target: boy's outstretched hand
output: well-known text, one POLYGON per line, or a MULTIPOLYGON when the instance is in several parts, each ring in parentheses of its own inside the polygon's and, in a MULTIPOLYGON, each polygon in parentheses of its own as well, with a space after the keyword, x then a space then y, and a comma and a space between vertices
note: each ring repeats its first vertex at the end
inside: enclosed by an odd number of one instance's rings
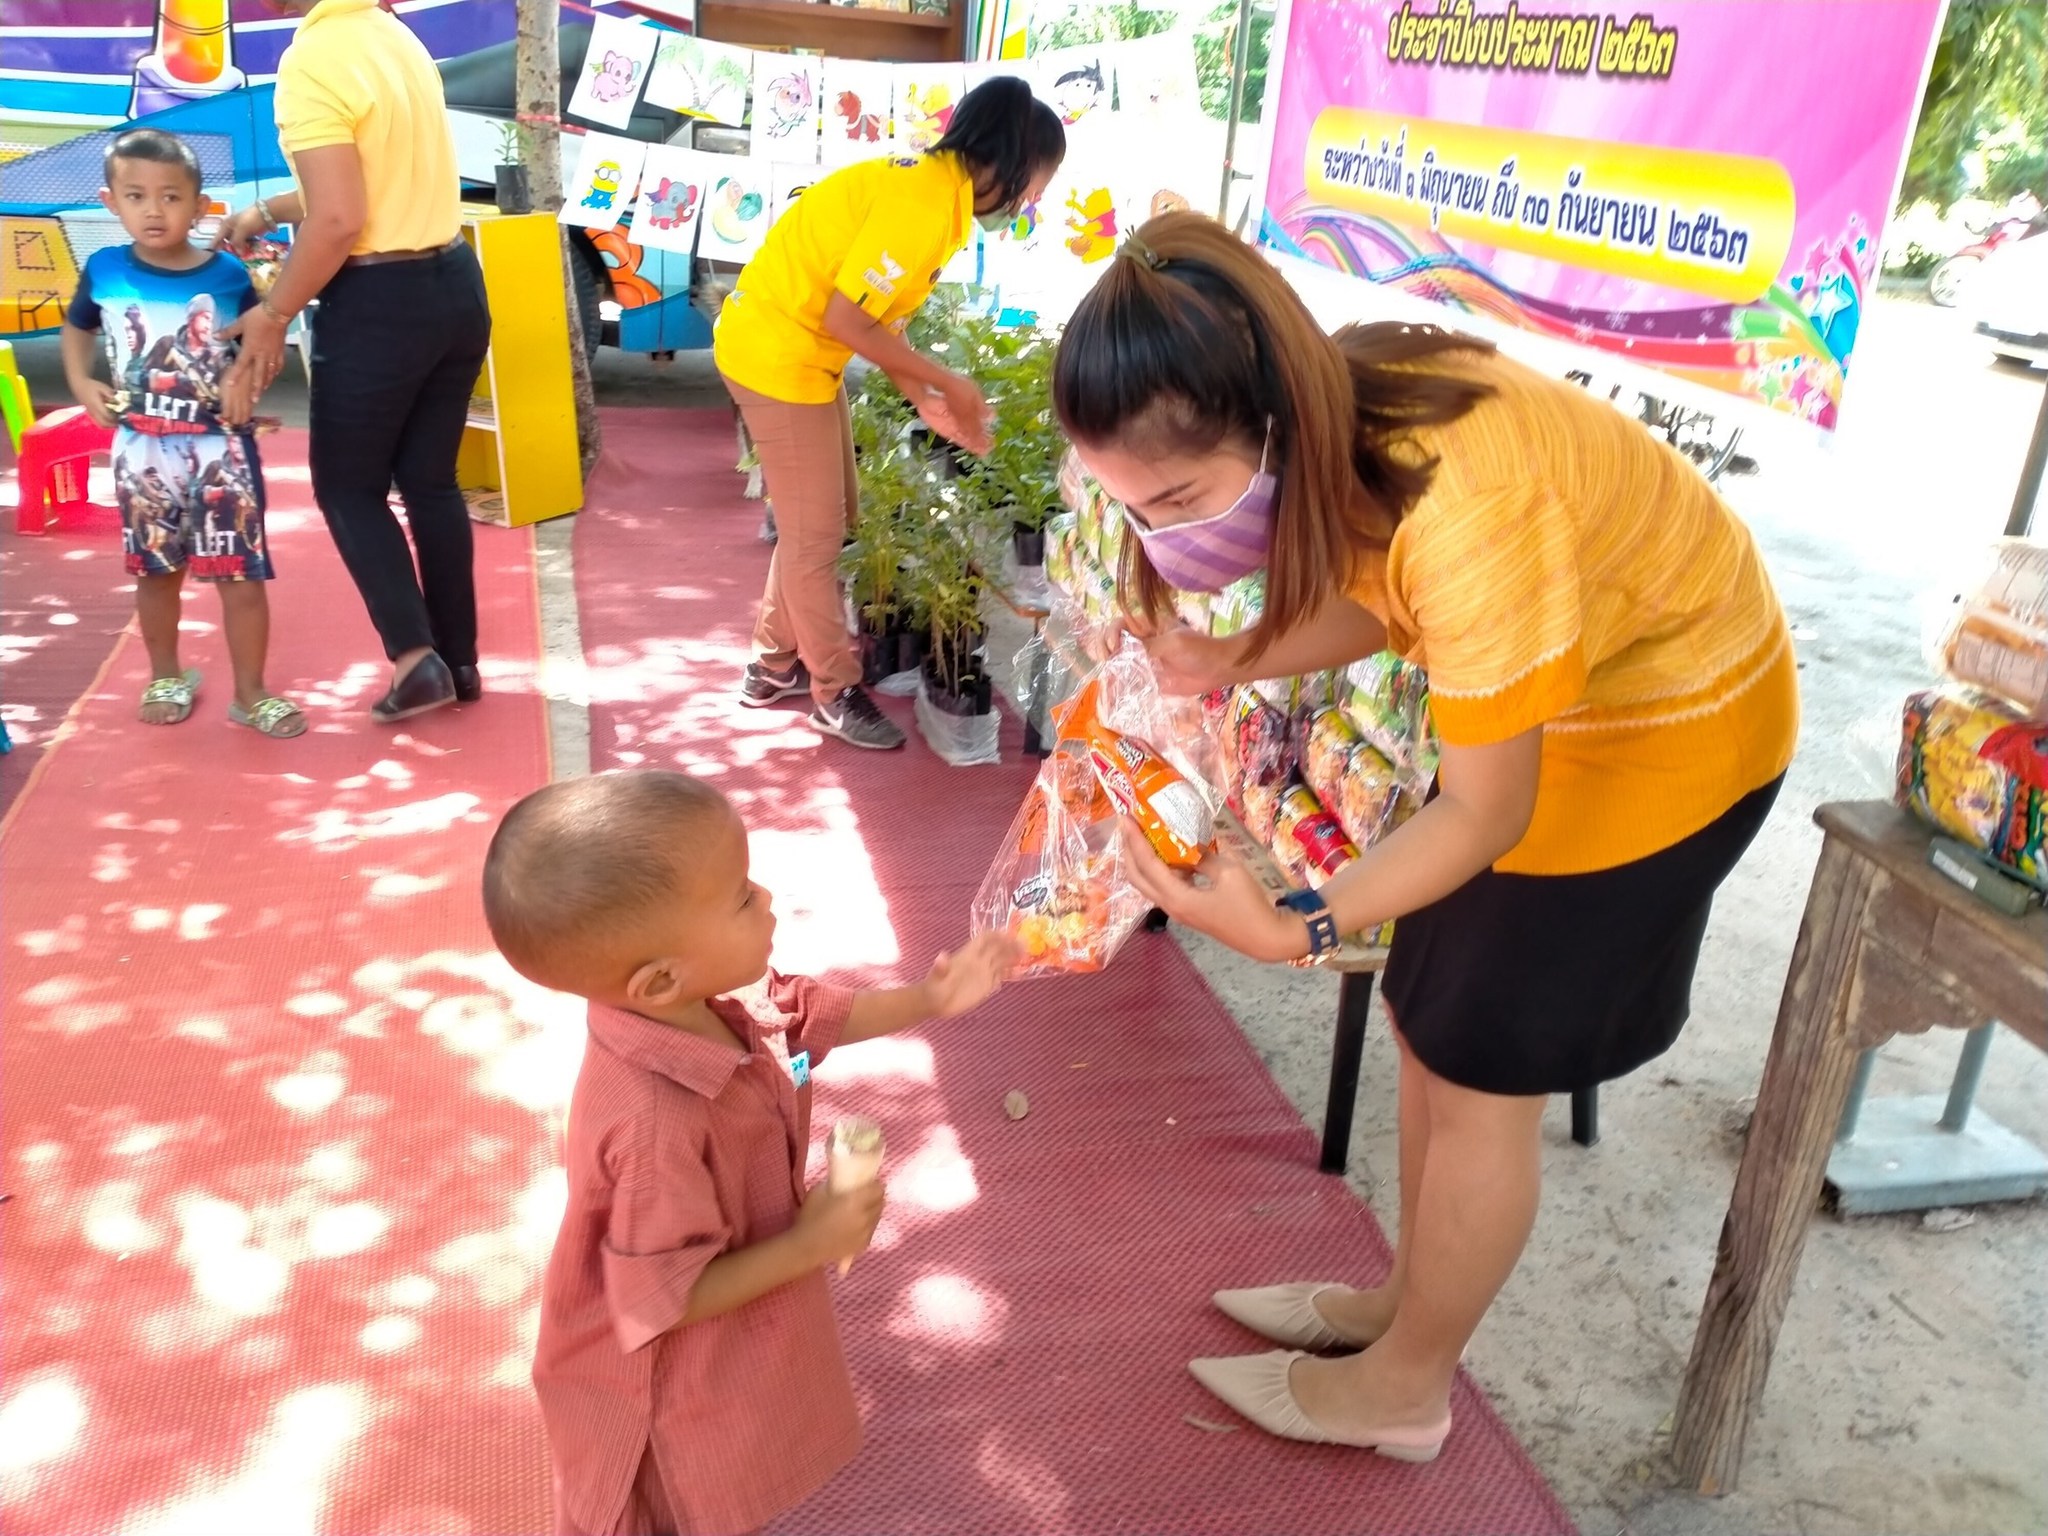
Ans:
POLYGON ((1015 938, 1002 932, 983 932, 956 951, 938 955, 924 983, 933 1018, 951 1018, 973 1010, 994 994, 1024 958, 1015 938))

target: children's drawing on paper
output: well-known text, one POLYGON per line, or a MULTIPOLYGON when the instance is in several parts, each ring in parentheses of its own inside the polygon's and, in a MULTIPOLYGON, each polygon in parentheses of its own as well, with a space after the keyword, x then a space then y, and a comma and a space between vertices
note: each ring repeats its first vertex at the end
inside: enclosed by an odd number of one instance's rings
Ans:
POLYGON ((895 107, 897 142, 908 152, 925 153, 946 132, 963 91, 964 71, 940 66, 907 65, 899 67, 896 78, 895 107))
POLYGON ((749 89, 753 74, 752 51, 681 34, 664 34, 647 79, 643 98, 651 105, 683 115, 737 127, 744 122, 749 89))
POLYGON ((650 148, 641 177, 640 193, 632 214, 632 239, 643 247, 689 253, 695 246, 709 178, 717 172, 716 157, 682 147, 664 145, 650 148))
POLYGON ((1099 56, 1077 57, 1064 55, 1050 67, 1052 102, 1064 125, 1071 127, 1085 120, 1100 107, 1106 107, 1107 87, 1103 64, 1099 56))
POLYGON ((1084 192, 1077 190, 1069 194, 1066 204, 1068 215, 1066 222, 1070 235, 1066 242, 1068 250, 1085 265, 1106 259, 1114 253, 1119 230, 1114 198, 1107 187, 1097 186, 1084 192))
POLYGON ((894 69, 890 64, 826 58, 823 77, 825 99, 823 157, 827 164, 844 164, 882 152, 891 140, 891 116, 894 69))
POLYGON ((822 89, 821 61, 815 58, 756 53, 751 124, 751 144, 753 155, 794 163, 817 161, 822 89))
POLYGON ((716 260, 744 262, 759 250, 770 224, 768 188, 765 183, 765 166, 750 160, 722 156, 730 165, 711 180, 697 254, 716 260))
POLYGON ((597 230, 612 229, 633 201, 647 147, 636 141, 594 132, 583 135, 574 176, 566 187, 560 222, 597 230))
POLYGON ((570 115, 617 129, 626 129, 663 33, 625 18, 600 13, 594 18, 585 62, 567 110, 570 115))
POLYGON ((1136 117, 1156 124, 1182 121, 1199 112, 1199 90, 1192 34, 1178 31, 1125 43, 1114 54, 1115 110, 1119 115, 1136 117))

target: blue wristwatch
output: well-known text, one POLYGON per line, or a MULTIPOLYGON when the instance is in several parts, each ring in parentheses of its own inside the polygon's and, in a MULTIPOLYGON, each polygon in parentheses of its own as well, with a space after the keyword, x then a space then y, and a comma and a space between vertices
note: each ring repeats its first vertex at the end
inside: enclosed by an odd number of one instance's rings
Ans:
POLYGON ((1320 964, 1336 953, 1342 941, 1334 916, 1318 892, 1305 890, 1291 893, 1279 899, 1276 906, 1301 916, 1307 924, 1310 947, 1309 954, 1299 963, 1305 965, 1320 964))

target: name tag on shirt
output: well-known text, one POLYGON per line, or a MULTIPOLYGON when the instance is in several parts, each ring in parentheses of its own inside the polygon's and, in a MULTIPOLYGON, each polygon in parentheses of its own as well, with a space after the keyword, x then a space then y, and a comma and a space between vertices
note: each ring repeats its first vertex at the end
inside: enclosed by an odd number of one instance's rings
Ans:
POLYGON ((810 1078, 810 1070, 809 1055, 807 1051, 800 1051, 790 1058, 790 1068, 794 1085, 800 1089, 808 1085, 810 1078))

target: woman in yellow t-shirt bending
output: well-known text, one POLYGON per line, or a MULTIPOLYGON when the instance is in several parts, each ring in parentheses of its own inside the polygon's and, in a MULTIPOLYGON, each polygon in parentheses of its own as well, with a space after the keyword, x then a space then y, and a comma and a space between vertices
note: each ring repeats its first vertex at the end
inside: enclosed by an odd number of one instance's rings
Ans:
POLYGON ((762 250, 745 267, 717 322, 713 354, 756 448, 779 531, 740 697, 755 708, 810 694, 814 728, 858 747, 881 751, 902 746, 905 738, 861 689, 861 669, 845 620, 836 565, 858 497, 844 370, 855 353, 886 371, 933 430, 975 454, 988 448, 988 407, 975 382, 910 347, 900 332, 929 296, 947 262, 963 248, 975 224, 998 230, 1039 197, 1065 155, 1065 135, 1057 114, 1019 78, 999 76, 965 94, 941 139, 923 156, 881 158, 840 169, 814 183, 774 225, 762 250))
POLYGON ((1242 866, 1214 859, 1196 882, 1174 876, 1127 836, 1138 882, 1168 914, 1259 959, 1298 961, 1328 954, 1340 936, 1398 918, 1384 988, 1400 1051, 1400 1224, 1393 1269, 1374 1287, 1296 1283, 1216 1293, 1222 1311, 1290 1350, 1192 1363, 1202 1383, 1269 1432, 1428 1461, 1449 1432, 1449 1390, 1464 1346, 1519 1257, 1537 1210, 1544 1098, 1628 1073, 1669 1048, 1683 1024, 1713 896, 1764 822, 1794 752, 1799 706, 1790 632, 1750 535, 1689 463, 1604 402, 1497 355, 1486 344, 1426 327, 1367 325, 1325 335, 1269 263, 1214 222, 1181 212, 1142 225, 1069 321, 1054 366, 1054 407, 1089 470, 1131 516, 1120 595, 1166 686, 1187 692, 1338 666, 1390 646, 1427 667, 1442 764, 1430 802, 1321 889, 1276 907, 1242 866), (1171 625, 1168 587, 1215 588, 1264 567, 1265 611, 1249 636, 1214 640, 1171 625), (1362 1350, 1334 1360, 1299 1351, 1362 1350))

